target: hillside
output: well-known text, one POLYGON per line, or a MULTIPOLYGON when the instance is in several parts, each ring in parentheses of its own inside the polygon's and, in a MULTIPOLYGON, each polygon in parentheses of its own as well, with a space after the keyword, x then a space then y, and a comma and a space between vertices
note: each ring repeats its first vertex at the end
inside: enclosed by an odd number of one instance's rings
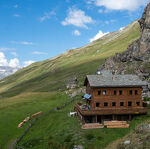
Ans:
POLYGON ((72 50, 68 50, 68 51, 54 58, 39 62, 33 64, 16 72, 16 73, 0 81, 0 93, 2 97, 7 97, 14 96, 20 93, 25 92, 47 92, 54 91, 59 89, 64 90, 66 85, 67 80, 74 76, 76 76, 82 86, 85 75, 94 73, 97 69, 99 65, 103 64, 106 58, 112 56, 117 52, 121 52, 125 50, 127 46, 139 37, 140 33, 139 29, 139 25, 136 20, 121 31, 117 31, 109 34, 98 40, 83 47, 72 50))
POLYGON ((149 118, 149 114, 145 116, 139 117, 133 120, 130 124, 130 129, 114 129, 110 130, 106 129, 92 130, 83 131, 77 118, 77 117, 68 118, 68 113, 74 110, 74 106, 80 99, 82 93, 75 97, 73 102, 62 110, 58 110, 48 113, 49 110, 62 105, 71 99, 66 92, 67 91, 66 86, 67 81, 73 77, 77 77, 79 84, 79 88, 83 87, 83 81, 86 75, 95 73, 99 66, 104 63, 106 58, 113 56, 117 53, 121 53, 134 41, 140 37, 140 31, 139 24, 135 21, 122 30, 111 33, 96 41, 78 49, 70 50, 54 58, 39 62, 33 64, 16 72, 16 73, 0 81, 0 118, 1 122, 0 129, 0 148, 5 148, 8 146, 23 133, 29 123, 25 124, 22 128, 18 129, 17 126, 24 118, 33 114, 39 111, 43 111, 43 116, 39 118, 29 132, 24 136, 19 145, 25 148, 40 149, 44 148, 57 149, 64 148, 68 149, 73 148, 74 145, 82 145, 86 148, 99 148, 100 145, 102 149, 108 145, 108 144, 117 139, 124 136, 134 129, 139 123, 149 118))

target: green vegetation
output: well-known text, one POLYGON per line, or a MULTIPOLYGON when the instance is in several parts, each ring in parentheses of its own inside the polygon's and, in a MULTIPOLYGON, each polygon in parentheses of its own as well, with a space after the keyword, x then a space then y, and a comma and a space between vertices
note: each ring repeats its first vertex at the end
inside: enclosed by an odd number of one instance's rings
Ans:
POLYGON ((136 149, 134 148, 138 149, 141 149, 146 148, 144 149, 149 149, 150 145, 150 132, 149 134, 150 128, 149 126, 150 120, 147 120, 137 127, 130 133, 124 137, 115 141, 109 145, 108 145, 106 149, 109 149, 111 146, 111 149, 136 149), (126 144, 123 142, 127 141, 128 139, 130 142, 130 144, 126 144))
POLYGON ((115 140, 120 138, 133 131, 136 126, 149 119, 150 113, 147 114, 149 115, 135 117, 133 121, 129 123, 131 124, 129 129, 111 129, 103 128, 105 129, 100 129, 82 130, 77 117, 68 117, 68 113, 72 110, 73 110, 74 102, 73 104, 67 107, 60 111, 57 111, 53 112, 46 116, 42 117, 37 122, 35 126, 33 126, 29 132, 23 139, 19 145, 29 149, 30 148, 34 149, 39 148, 59 149, 64 148, 69 149, 73 147, 75 145, 82 145, 87 149, 102 149, 115 140))
MULTIPOLYGON (((49 110, 55 107, 63 104, 70 99, 68 95, 64 94, 66 90, 66 84, 67 80, 74 76, 78 77, 79 84, 82 88, 85 75, 95 73, 99 66, 104 63, 105 59, 113 55, 117 52, 121 52, 125 50, 130 43, 139 38, 140 33, 138 24, 134 22, 127 27, 122 31, 114 32, 84 47, 69 51, 54 58, 35 63, 25 68, 20 70, 13 75, 6 78, 0 81, 0 122, 1 120, 0 129, 0 148, 5 148, 14 140, 19 136, 20 136, 25 129, 28 123, 23 126, 22 128, 18 129, 17 126, 23 119, 37 112, 42 111, 45 113, 49 110)), ((19 145, 23 146, 28 149, 30 148, 34 149, 47 148, 71 148, 74 144, 83 145, 87 148, 103 148, 113 141, 125 135, 131 131, 141 122, 148 119, 149 114, 146 116, 138 117, 131 122, 131 127, 128 129, 105 129, 81 130, 81 127, 77 117, 69 117, 67 115, 70 111, 74 111, 74 104, 79 101, 81 97, 76 97, 76 101, 62 110, 53 112, 43 116, 38 119, 35 124, 25 136, 19 145)))
POLYGON ((150 101, 150 98, 146 97, 145 96, 144 101, 150 101))
POLYGON ((44 93, 46 92, 40 93, 36 92, 38 93, 29 93, 21 94, 15 97, 2 99, 0 101, 0 123, 1 121, 0 128, 0 149, 4 144, 4 148, 11 141, 16 138, 24 131, 27 124, 25 124, 21 129, 17 128, 18 124, 24 120, 27 116, 30 116, 35 113, 41 111, 45 112, 57 106, 59 106, 68 100, 68 97, 64 94, 58 92, 44 93))

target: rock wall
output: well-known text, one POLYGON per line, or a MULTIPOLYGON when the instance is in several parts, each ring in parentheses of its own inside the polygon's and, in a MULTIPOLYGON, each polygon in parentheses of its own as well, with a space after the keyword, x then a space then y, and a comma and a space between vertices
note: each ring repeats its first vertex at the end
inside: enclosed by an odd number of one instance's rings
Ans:
POLYGON ((141 19, 139 21, 141 31, 140 44, 140 52, 143 53, 149 49, 150 49, 150 2, 145 9, 141 19))

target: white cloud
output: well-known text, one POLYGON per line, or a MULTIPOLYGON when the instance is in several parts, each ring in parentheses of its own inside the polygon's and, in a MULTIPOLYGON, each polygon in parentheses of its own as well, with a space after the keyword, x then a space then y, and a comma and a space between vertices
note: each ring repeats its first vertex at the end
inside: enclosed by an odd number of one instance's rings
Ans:
POLYGON ((105 21, 105 24, 109 24, 109 21, 105 21))
POLYGON ((17 4, 12 7, 17 8, 18 8, 18 5, 17 4))
POLYGON ((108 9, 104 9, 103 11, 103 9, 99 9, 98 12, 99 13, 109 13, 113 10, 108 9))
POLYGON ((80 36, 81 34, 79 30, 74 30, 73 33, 75 36, 80 36))
POLYGON ((109 24, 116 22, 116 20, 110 19, 112 20, 107 20, 103 22, 108 25, 109 24))
POLYGON ((33 52, 32 53, 32 54, 37 55, 46 55, 48 53, 45 52, 35 51, 33 52))
POLYGON ((88 0, 87 3, 88 4, 92 4, 92 1, 88 0))
POLYGON ((33 43, 32 42, 22 41, 24 42, 20 42, 20 44, 27 45, 33 45, 33 43))
POLYGON ((1 46, 0 51, 13 50, 14 50, 14 48, 2 47, 1 46))
POLYGON ((14 68, 19 67, 19 60, 17 58, 11 59, 10 60, 10 61, 7 60, 4 53, 2 52, 0 52, 0 66, 9 66, 14 68))
POLYGON ((33 43, 32 42, 24 41, 19 42, 15 41, 11 41, 12 44, 16 44, 27 45, 33 45, 33 43))
POLYGON ((103 33, 100 29, 99 31, 94 37, 90 39, 90 42, 92 42, 100 38, 109 33, 110 32, 103 33))
POLYGON ((103 11, 104 10, 100 9, 99 8, 98 13, 103 13, 103 11))
POLYGON ((67 3, 71 2, 69 1, 71 0, 66 0, 67 3))
POLYGON ((25 61, 23 62, 24 66, 23 67, 29 66, 31 64, 35 62, 36 61, 28 60, 30 61, 25 61))
POLYGON ((18 56, 16 52, 12 52, 9 54, 12 54, 14 56, 18 56))
POLYGON ((6 58, 5 57, 4 53, 2 52, 0 52, 0 66, 8 66, 8 62, 6 58))
POLYGON ((52 15, 56 15, 55 11, 52 11, 44 13, 44 15, 40 18, 40 22, 42 22, 46 20, 46 19, 50 19, 52 15))
POLYGON ((87 28, 88 28, 86 24, 89 24, 94 22, 94 20, 89 16, 85 15, 85 12, 79 9, 71 8, 69 8, 67 17, 66 17, 64 21, 61 22, 61 24, 65 26, 68 25, 73 25, 78 27, 87 28))
POLYGON ((122 31, 125 27, 122 27, 118 30, 122 31))
MULTIPOLYGON (((15 58, 8 60, 7 59, 5 56, 6 55, 2 52, 0 52, 0 66, 10 66, 8 67, 16 68, 15 70, 14 68, 14 73, 17 69, 18 71, 18 68, 21 68, 20 64, 18 63, 20 63, 18 58, 15 58)), ((24 61, 23 63, 23 67, 25 67, 35 62, 35 61, 30 60, 28 61, 24 61)))
POLYGON ((17 14, 12 15, 15 17, 21 17, 21 15, 17 14))
POLYGON ((98 6, 103 6, 107 8, 105 9, 118 10, 127 10, 132 11, 136 10, 141 6, 145 5, 150 1, 148 0, 95 0, 95 5, 98 6))
POLYGON ((19 60, 16 58, 12 59, 11 59, 9 63, 9 66, 14 68, 19 67, 19 60))

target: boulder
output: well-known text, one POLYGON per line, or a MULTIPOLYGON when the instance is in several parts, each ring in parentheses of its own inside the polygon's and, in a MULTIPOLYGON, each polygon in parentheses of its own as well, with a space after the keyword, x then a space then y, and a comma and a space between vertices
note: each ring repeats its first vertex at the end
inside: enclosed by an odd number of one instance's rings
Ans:
POLYGON ((73 149, 83 149, 85 148, 81 145, 74 145, 73 149))
POLYGON ((72 77, 72 78, 68 80, 66 87, 68 89, 72 89, 77 87, 78 86, 78 82, 77 77, 72 77))
POLYGON ((124 141, 125 146, 126 145, 129 145, 131 143, 130 140, 128 140, 124 141))

